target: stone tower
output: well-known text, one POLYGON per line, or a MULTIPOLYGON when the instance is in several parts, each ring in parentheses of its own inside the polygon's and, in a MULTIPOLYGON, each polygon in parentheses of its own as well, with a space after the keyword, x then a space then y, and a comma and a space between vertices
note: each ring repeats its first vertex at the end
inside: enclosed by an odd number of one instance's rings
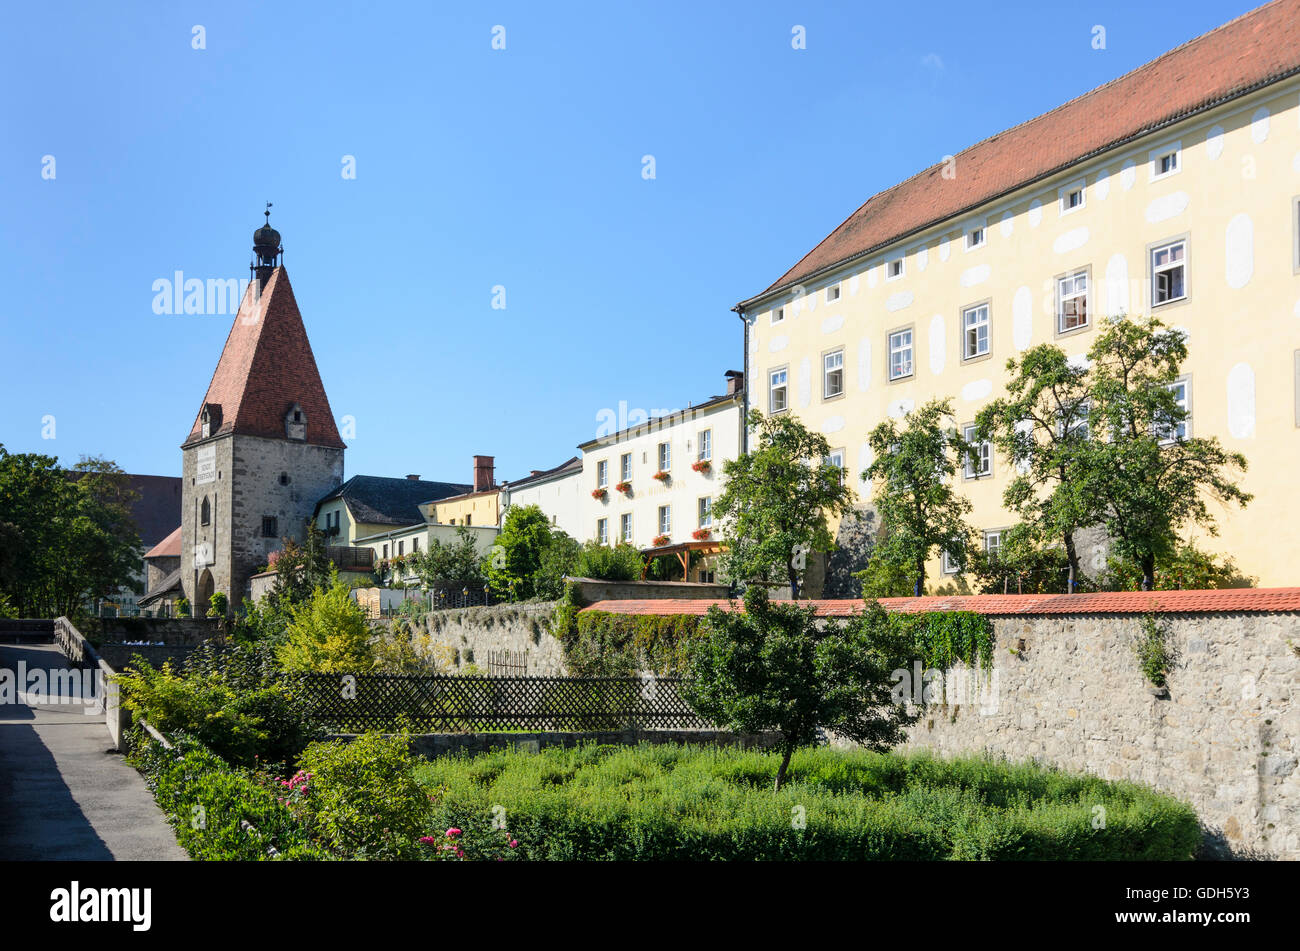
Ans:
POLYGON ((270 227, 268 222, 255 232, 252 277, 189 435, 183 444, 182 537, 181 567, 184 592, 197 616, 206 612, 212 593, 225 592, 233 611, 247 594, 247 579, 267 563, 269 553, 280 548, 284 537, 301 541, 317 500, 343 483, 345 446, 340 437, 281 257, 280 234, 270 227))

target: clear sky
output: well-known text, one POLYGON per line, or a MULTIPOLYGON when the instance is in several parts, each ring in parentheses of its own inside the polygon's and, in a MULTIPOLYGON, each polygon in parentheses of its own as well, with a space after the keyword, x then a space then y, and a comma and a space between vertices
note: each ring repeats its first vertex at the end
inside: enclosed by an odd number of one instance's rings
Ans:
POLYGON ((110 456, 130 472, 179 475, 181 452, 233 317, 155 315, 153 282, 178 272, 204 280, 247 277, 252 235, 267 199, 335 417, 354 416, 346 472, 469 482, 472 453, 496 455, 498 479, 559 464, 595 434, 602 409, 676 409, 723 391, 723 371, 743 366, 741 324, 729 307, 769 285, 870 196, 974 142, 1058 105, 1252 8, 1249 2, 1011 4, 755 2, 733 3, 60 3, 8 4, 0 40, 0 271, 0 441, 12 452, 45 451, 70 464, 83 454, 110 456), (804 27, 807 49, 792 49, 794 27, 804 27), (505 287, 505 309, 493 309, 493 287, 505 287), (495 26, 504 26, 505 50, 492 49, 495 26), (1096 25, 1105 27, 1105 50, 1092 48, 1096 25), (654 156, 654 179, 643 178, 644 155, 654 156), (354 157, 356 178, 344 178, 345 155, 354 157))

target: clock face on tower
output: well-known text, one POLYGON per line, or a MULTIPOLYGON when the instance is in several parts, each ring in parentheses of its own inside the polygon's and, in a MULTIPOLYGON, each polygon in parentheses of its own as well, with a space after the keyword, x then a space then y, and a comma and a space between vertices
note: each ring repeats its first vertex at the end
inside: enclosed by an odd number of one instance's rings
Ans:
POLYGON ((212 547, 209 542, 199 542, 195 544, 194 553, 194 565, 195 569, 200 569, 210 565, 214 564, 215 560, 213 554, 212 547))

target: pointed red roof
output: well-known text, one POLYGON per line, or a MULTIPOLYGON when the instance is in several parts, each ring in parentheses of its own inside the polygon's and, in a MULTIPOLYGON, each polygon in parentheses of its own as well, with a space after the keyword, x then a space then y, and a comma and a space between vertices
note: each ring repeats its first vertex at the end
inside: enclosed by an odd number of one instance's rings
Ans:
POLYGON ((211 432, 212 436, 234 433, 286 439, 285 417, 296 404, 306 416, 306 443, 344 449, 285 268, 276 267, 258 297, 256 280, 249 285, 190 433, 182 448, 201 440, 203 408, 210 403, 220 407, 220 425, 211 432))

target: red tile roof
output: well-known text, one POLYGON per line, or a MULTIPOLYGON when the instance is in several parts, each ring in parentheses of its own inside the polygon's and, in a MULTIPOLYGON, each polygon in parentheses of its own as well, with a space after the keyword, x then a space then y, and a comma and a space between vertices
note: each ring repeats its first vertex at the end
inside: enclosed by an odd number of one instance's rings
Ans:
POLYGON ((182 526, 177 526, 172 532, 143 555, 145 559, 156 557, 180 557, 182 552, 182 526))
POLYGON ((1076 162, 1300 71, 1300 0, 1276 0, 1184 44, 1141 67, 1033 119, 973 145, 955 156, 957 176, 944 179, 942 163, 872 197, 767 290, 737 307, 743 308, 774 290, 799 283, 822 270, 877 249, 1062 170, 1076 162))
MULTIPOLYGON (((987 616, 1046 615, 1181 613, 1243 613, 1300 612, 1300 587, 1138 592, 1105 592, 1084 594, 940 596, 880 599, 880 604, 888 610, 909 613, 936 611, 969 611, 987 616)), ((709 599, 655 600, 601 600, 583 610, 635 615, 704 615, 713 604, 725 609, 730 601, 709 599)), ((804 606, 814 606, 820 617, 846 617, 864 610, 865 601, 852 599, 836 600, 801 601, 804 606)))
POLYGON ((232 326, 218 364, 185 445, 200 441, 203 406, 211 402, 221 407, 221 426, 213 436, 233 433, 284 439, 286 435, 285 417, 294 404, 299 404, 307 419, 306 442, 318 446, 345 448, 336 426, 286 270, 282 266, 275 268, 256 303, 252 295, 256 284, 251 284, 232 326))

